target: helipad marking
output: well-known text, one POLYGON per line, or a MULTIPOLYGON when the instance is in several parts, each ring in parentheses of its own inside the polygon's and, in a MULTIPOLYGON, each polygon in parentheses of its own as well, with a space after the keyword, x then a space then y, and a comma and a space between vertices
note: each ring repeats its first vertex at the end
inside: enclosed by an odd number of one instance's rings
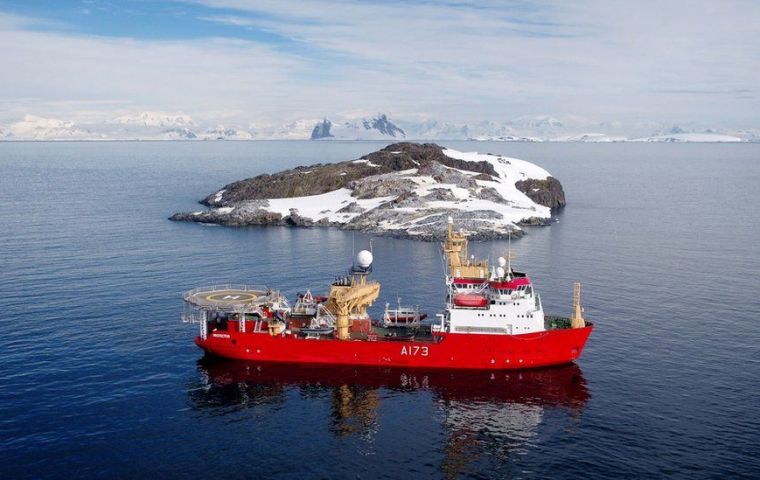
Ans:
POLYGON ((206 295, 205 298, 208 301, 228 302, 231 301, 249 301, 253 300, 257 297, 254 293, 232 292, 219 292, 206 295))

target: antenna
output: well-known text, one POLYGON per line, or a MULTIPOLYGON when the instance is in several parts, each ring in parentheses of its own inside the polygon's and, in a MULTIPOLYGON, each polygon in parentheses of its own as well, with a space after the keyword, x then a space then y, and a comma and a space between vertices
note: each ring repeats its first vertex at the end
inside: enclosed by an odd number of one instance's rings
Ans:
POLYGON ((511 276, 512 272, 511 265, 512 256, 511 243, 511 234, 512 232, 511 227, 508 233, 508 244, 507 265, 507 272, 508 276, 511 276))

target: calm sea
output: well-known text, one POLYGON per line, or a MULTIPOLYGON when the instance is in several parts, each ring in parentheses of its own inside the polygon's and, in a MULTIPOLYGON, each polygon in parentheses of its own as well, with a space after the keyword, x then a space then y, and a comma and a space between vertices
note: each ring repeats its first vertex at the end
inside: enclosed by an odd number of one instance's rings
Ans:
MULTIPOLYGON (((228 228, 169 222, 172 212, 198 208, 196 201, 230 181, 301 164, 351 159, 384 146, 373 142, 132 143, 0 143, 0 478, 531 478, 727 478, 760 477, 760 144, 570 144, 444 143, 454 148, 507 154, 539 163, 563 182, 569 203, 552 227, 533 229, 514 244, 518 266, 530 272, 549 312, 570 313, 572 281, 583 281, 586 314, 597 326, 578 365, 523 373, 474 374, 395 370, 320 369, 204 361, 193 341, 195 328, 180 323, 181 291, 200 285, 229 281, 274 285, 291 295, 310 286, 318 291, 348 266, 354 245, 364 246, 369 237, 328 229, 228 228)), ((419 304, 432 315, 443 306, 442 267, 436 244, 375 238, 375 275, 383 284, 383 301, 419 304)), ((505 251, 504 241, 477 244, 476 251, 495 256, 505 251)))

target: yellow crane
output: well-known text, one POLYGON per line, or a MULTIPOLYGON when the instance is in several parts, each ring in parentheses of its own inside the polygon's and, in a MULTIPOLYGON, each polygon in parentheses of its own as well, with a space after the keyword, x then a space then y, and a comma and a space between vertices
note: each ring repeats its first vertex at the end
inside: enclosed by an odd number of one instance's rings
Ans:
POLYGON ((329 291, 326 307, 336 318, 335 326, 337 339, 349 340, 350 316, 359 316, 363 317, 367 315, 367 310, 379 296, 381 284, 376 281, 367 282, 367 277, 372 260, 372 253, 364 249, 357 256, 357 268, 352 269, 351 277, 332 284, 329 291))

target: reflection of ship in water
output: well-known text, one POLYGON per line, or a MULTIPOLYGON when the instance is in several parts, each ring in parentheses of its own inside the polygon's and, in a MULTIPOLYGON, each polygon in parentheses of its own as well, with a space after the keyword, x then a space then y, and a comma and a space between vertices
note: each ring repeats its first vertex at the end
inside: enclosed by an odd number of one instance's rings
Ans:
POLYGON ((576 363, 550 368, 516 371, 477 371, 429 369, 418 369, 340 366, 301 365, 296 368, 287 364, 246 362, 220 359, 206 356, 197 363, 203 376, 204 389, 203 398, 196 398, 198 407, 215 405, 205 405, 206 395, 210 394, 216 401, 228 397, 229 402, 237 403, 235 394, 218 395, 219 391, 238 388, 242 385, 251 386, 248 394, 265 395, 279 395, 287 387, 299 387, 306 391, 317 389, 326 390, 344 386, 359 387, 369 390, 384 389, 396 391, 425 390, 432 391, 437 399, 448 402, 459 401, 494 403, 511 403, 555 407, 565 407, 573 411, 580 412, 590 396, 581 370, 576 363))
POLYGON ((512 372, 428 370, 387 368, 307 366, 302 364, 297 368, 282 364, 232 361, 205 357, 199 364, 202 388, 190 389, 192 407, 199 409, 234 407, 250 407, 287 402, 287 390, 297 390, 303 398, 329 395, 331 419, 326 428, 338 437, 352 436, 371 437, 382 428, 382 420, 378 416, 378 408, 388 392, 423 391, 430 392, 443 420, 447 441, 441 448, 444 453, 441 468, 447 475, 461 473, 471 463, 487 457, 496 458, 523 450, 532 443, 548 410, 560 410, 575 418, 581 413, 590 395, 580 368, 574 364, 553 368, 512 372))
POLYGON ((368 388, 360 386, 344 384, 336 387, 332 387, 333 412, 333 420, 330 428, 333 433, 341 437, 359 434, 366 437, 375 432, 377 428, 377 411, 379 404, 379 393, 377 389, 368 388))

